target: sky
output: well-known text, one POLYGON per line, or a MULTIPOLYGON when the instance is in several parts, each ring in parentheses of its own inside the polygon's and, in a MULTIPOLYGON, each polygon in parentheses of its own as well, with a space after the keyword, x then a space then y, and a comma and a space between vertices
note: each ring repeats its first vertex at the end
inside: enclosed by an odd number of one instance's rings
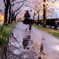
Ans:
MULTIPOLYGON (((52 4, 50 2, 55 0, 49 0, 49 3, 46 3, 50 5, 47 7, 47 14, 46 18, 59 18, 59 0, 58 0, 52 4), (49 11, 48 12, 48 10, 49 10, 49 11)), ((17 11, 19 12, 19 15, 16 17, 18 18, 22 17, 24 14, 26 10, 28 10, 33 9, 33 8, 25 6, 24 4, 22 8, 20 9, 22 10, 17 11), (21 11, 21 12, 20 13, 20 11, 21 11)), ((38 0, 27 0, 27 2, 25 4, 32 6, 32 4, 35 4, 32 2, 38 1, 38 0)), ((0 0, 0 9, 2 9, 4 13, 4 8, 3 0, 0 0)), ((15 4, 15 7, 14 5, 13 10, 15 10, 22 4, 15 4)), ((43 17, 43 13, 41 11, 40 13, 40 19, 44 18, 43 17)), ((17 2, 20 2, 22 0, 17 0, 13 3, 17 2)), ((39 2, 40 3, 42 3, 43 0, 39 0, 39 2)), ((42 11, 43 11, 43 10, 42 9, 42 11)))
POLYGON ((4 7, 3 0, 0 0, 0 9, 3 10, 4 13, 4 7))

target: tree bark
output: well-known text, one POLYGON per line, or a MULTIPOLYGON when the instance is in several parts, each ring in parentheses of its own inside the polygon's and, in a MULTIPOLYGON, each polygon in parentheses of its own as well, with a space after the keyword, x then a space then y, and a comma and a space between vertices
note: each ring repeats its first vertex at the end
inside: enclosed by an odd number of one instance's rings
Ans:
POLYGON ((43 8, 44 6, 43 14, 44 12, 43 17, 43 26, 46 27, 46 7, 44 3, 43 8))
POLYGON ((8 23, 7 24, 8 20, 7 18, 8 16, 8 10, 10 2, 10 0, 3 0, 5 5, 5 9, 4 18, 4 24, 7 25, 8 23))
POLYGON ((9 10, 9 20, 8 22, 10 25, 11 21, 10 23, 11 19, 11 5, 10 3, 9 10))
POLYGON ((38 20, 37 25, 39 25, 39 10, 38 13, 38 20))
POLYGON ((7 25, 7 21, 8 11, 8 6, 6 6, 5 9, 4 20, 4 24, 7 25))
POLYGON ((12 10, 11 17, 11 24, 13 21, 14 15, 12 10))

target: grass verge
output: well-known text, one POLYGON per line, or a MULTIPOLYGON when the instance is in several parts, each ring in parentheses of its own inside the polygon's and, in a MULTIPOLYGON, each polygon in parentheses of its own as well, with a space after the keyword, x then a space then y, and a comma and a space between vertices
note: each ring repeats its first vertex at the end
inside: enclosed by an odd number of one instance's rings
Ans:
POLYGON ((7 26, 2 25, 1 27, 0 25, 0 46, 2 44, 6 44, 7 43, 6 38, 7 37, 10 35, 10 31, 14 28, 17 23, 18 25, 18 22, 16 22, 12 24, 8 24, 7 26))
POLYGON ((59 37, 59 33, 53 32, 48 32, 51 34, 57 37, 59 37))
POLYGON ((37 28, 47 32, 57 37, 59 37, 59 30, 54 29, 46 27, 44 27, 41 25, 33 25, 34 27, 38 27, 37 28))
POLYGON ((17 23, 18 25, 18 21, 12 24, 8 24, 6 27, 5 25, 5 30, 9 32, 14 28, 17 23))

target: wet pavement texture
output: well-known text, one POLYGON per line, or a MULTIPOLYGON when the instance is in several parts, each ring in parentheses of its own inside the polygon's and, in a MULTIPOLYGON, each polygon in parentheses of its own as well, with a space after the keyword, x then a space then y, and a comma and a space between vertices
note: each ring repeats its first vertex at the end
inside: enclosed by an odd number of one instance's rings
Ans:
POLYGON ((27 30, 25 30, 25 25, 20 22, 20 23, 16 25, 16 26, 12 31, 10 36, 8 45, 9 45, 8 49, 7 50, 7 59, 59 59, 59 39, 50 34, 49 34, 46 32, 38 29, 34 27, 33 26, 31 31, 27 30))

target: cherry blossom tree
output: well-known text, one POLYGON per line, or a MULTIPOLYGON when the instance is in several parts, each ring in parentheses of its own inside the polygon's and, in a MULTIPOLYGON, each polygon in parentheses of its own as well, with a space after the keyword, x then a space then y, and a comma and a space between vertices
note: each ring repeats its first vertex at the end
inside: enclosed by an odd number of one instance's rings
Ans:
POLYGON ((21 8, 24 4, 26 0, 20 0, 18 3, 17 0, 3 0, 5 7, 5 11, 4 15, 5 13, 4 20, 5 25, 6 24, 10 23, 10 18, 11 20, 11 24, 14 19, 16 22, 15 18, 16 20, 16 15, 14 15, 19 13, 15 13, 20 9, 21 9, 21 8), (19 7, 14 11, 13 9, 16 4, 19 4, 19 7), (7 20, 8 14, 8 10, 9 12, 9 21, 7 20), (12 16, 13 14, 13 18, 12 16))
POLYGON ((40 15, 39 14, 41 13, 39 12, 43 10, 42 1, 43 0, 38 1, 40 0, 36 0, 34 1, 28 1, 30 2, 25 5, 28 7, 30 7, 35 10, 36 14, 38 14, 38 23, 39 25, 39 21, 40 17, 39 19, 40 15))

